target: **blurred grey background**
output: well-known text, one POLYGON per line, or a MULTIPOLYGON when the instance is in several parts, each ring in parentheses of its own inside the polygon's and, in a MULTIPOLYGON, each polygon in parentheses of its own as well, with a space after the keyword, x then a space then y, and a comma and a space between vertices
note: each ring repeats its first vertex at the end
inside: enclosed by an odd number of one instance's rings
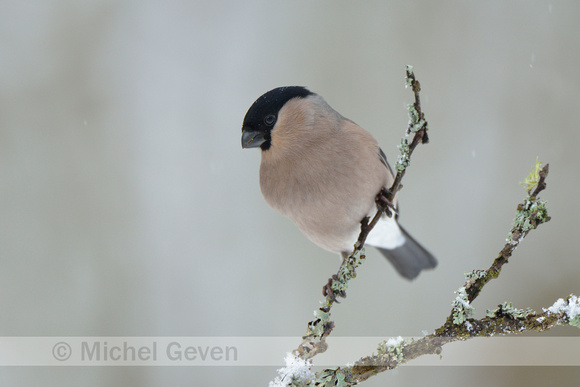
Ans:
MULTIPOLYGON (((304 85, 325 97, 332 107, 373 133, 392 161, 407 121, 406 104, 413 100, 404 86, 404 65, 412 64, 423 87, 423 107, 429 121, 431 142, 416 151, 401 194, 401 222, 439 258, 439 267, 411 282, 403 281, 378 253, 372 249, 344 301, 333 313, 337 336, 413 336, 440 326, 449 312, 454 290, 463 284, 463 272, 488 266, 504 243, 516 206, 526 194, 518 182, 524 180, 537 156, 551 165, 547 191, 541 196, 548 200, 552 221, 531 234, 519 248, 499 279, 490 284, 475 304, 479 316, 503 301, 538 309, 572 293, 580 294, 577 193, 580 188, 579 121, 580 3, 576 1, 487 2, 481 1, 75 1, 0 1, 0 336, 301 336, 318 303, 322 286, 339 265, 337 257, 314 246, 287 220, 270 209, 262 199, 258 182, 259 152, 240 149, 240 128, 245 112, 259 95, 279 85, 304 85)), ((1 385, 263 386, 276 375, 274 367, 57 367, 13 367, 0 370, 1 385)), ((579 367, 407 367, 372 378, 366 386, 468 385, 572 385, 580 376, 579 367)), ((578 337, 578 330, 559 328, 548 334, 578 337)))

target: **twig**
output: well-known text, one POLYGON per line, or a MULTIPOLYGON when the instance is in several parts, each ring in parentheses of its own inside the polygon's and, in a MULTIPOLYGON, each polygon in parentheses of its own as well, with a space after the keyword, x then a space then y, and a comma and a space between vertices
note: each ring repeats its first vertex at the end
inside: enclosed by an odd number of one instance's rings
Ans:
POLYGON ((546 202, 538 199, 537 195, 546 188, 545 180, 548 174, 550 164, 546 164, 539 172, 539 179, 534 191, 525 198, 523 203, 518 205, 515 219, 512 228, 509 233, 504 246, 490 267, 485 271, 474 271, 465 285, 467 296, 470 303, 478 296, 482 288, 491 280, 498 277, 504 264, 508 263, 508 260, 520 243, 528 234, 532 230, 536 228, 541 224, 551 220, 547 213, 546 202))
MULTIPOLYGON (((317 354, 324 352, 327 348, 326 339, 334 327, 334 323, 329 319, 332 306, 337 302, 336 297, 340 296, 345 297, 349 281, 356 276, 356 270, 363 262, 365 258, 364 244, 368 235, 380 218, 388 209, 386 205, 378 205, 377 212, 371 221, 366 218, 361 221, 361 231, 352 253, 344 259, 337 273, 331 277, 325 286, 323 292, 326 297, 320 308, 314 312, 316 318, 308 323, 307 332, 303 337, 303 341, 297 349, 292 352, 304 361, 310 359, 317 354)), ((396 194, 402 187, 401 182, 410 161, 411 154, 419 143, 427 143, 428 139, 427 135, 428 125, 421 108, 419 93, 420 85, 413 72, 413 67, 408 65, 406 69, 406 85, 412 88, 415 99, 413 104, 408 105, 409 117, 409 124, 399 149, 401 153, 397 160, 396 167, 397 173, 392 185, 385 195, 388 202, 392 202, 396 194), (406 137, 411 133, 415 133, 412 141, 409 145, 406 137)))
POLYGON ((415 102, 407 106, 409 115, 409 122, 405 137, 403 138, 398 150, 402 151, 397 160, 396 167, 397 173, 388 194, 387 199, 392 202, 396 194, 402 187, 401 182, 409 165, 411 156, 416 147, 419 143, 426 144, 429 142, 427 131, 428 131, 428 125, 421 107, 420 96, 421 87, 419 82, 415 77, 412 66, 406 65, 406 86, 411 88, 414 94, 415 102), (412 133, 415 133, 413 139, 409 145, 406 137, 412 133))

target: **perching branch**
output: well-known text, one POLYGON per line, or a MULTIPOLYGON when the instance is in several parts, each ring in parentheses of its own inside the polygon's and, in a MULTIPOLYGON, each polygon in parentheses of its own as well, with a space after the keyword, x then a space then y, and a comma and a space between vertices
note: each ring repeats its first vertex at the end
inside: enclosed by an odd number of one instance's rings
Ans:
POLYGON ((401 145, 398 147, 401 152, 397 160, 396 166, 397 174, 390 190, 390 194, 387 198, 392 201, 396 193, 402 188, 401 181, 410 162, 410 158, 414 150, 419 143, 427 144, 429 140, 427 135, 428 125, 421 108, 419 91, 421 91, 420 83, 415 77, 412 66, 406 65, 406 87, 411 87, 415 98, 415 103, 407 105, 409 117, 408 127, 406 131, 406 135, 402 140, 401 145), (410 145, 406 137, 412 133, 416 133, 410 145))
MULTIPOLYGON (((319 309, 314 312, 315 319, 308 323, 307 330, 300 345, 293 353, 301 359, 306 360, 310 359, 317 354, 324 352, 327 348, 326 339, 334 327, 334 322, 330 321, 330 312, 337 296, 346 297, 346 291, 349 281, 356 276, 356 270, 364 261, 365 257, 364 244, 368 235, 385 212, 389 213, 388 205, 383 202, 377 202, 377 213, 369 223, 366 217, 361 223, 361 232, 351 254, 344 259, 337 273, 331 277, 323 289, 323 295, 327 297, 319 309)), ((412 66, 406 65, 406 85, 413 89, 415 100, 414 104, 408 104, 409 118, 409 124, 400 146, 398 147, 401 153, 397 160, 396 167, 397 173, 390 189, 384 193, 387 203, 391 203, 398 191, 402 188, 401 181, 410 163, 411 154, 419 143, 427 143, 428 139, 427 135, 428 125, 421 108, 419 93, 421 84, 415 78, 412 66), (407 140, 407 135, 415 133, 410 145, 407 140)))
MULTIPOLYGON (((364 241, 378 219, 388 208, 378 205, 378 212, 369 224, 367 219, 362 222, 360 235, 353 251, 343 262, 338 273, 331 278, 326 286, 326 300, 315 313, 315 319, 308 324, 307 331, 300 346, 286 357, 287 367, 278 371, 280 375, 270 386, 348 386, 355 385, 375 375, 427 354, 441 354, 443 345, 456 341, 462 341, 475 337, 485 337, 534 331, 539 332, 566 325, 580 328, 580 298, 571 294, 566 300, 560 299, 541 312, 514 308, 511 303, 506 302, 487 312, 485 317, 478 319, 472 317, 475 309, 471 304, 478 296, 487 283, 500 275, 502 269, 520 243, 531 231, 549 220, 546 201, 540 200, 538 196, 546 187, 546 179, 549 171, 547 163, 543 168, 538 160, 523 183, 528 195, 517 207, 516 216, 503 248, 487 270, 475 270, 465 274, 466 283, 456 291, 457 296, 452 303, 452 310, 443 325, 430 334, 418 339, 393 338, 379 343, 377 353, 360 359, 350 366, 324 370, 314 374, 311 370, 311 360, 316 354, 324 352, 327 347, 325 340, 335 326, 330 319, 330 312, 337 295, 345 297, 345 291, 350 280, 356 276, 356 269, 364 260, 364 241)), ((399 147, 401 154, 397 160, 397 174, 389 192, 383 193, 390 202, 401 187, 401 181, 409 164, 411 154, 418 144, 427 142, 427 123, 421 110, 419 96, 420 87, 413 74, 411 66, 407 66, 407 85, 412 87, 415 97, 415 103, 409 106, 409 127, 406 134, 416 133, 410 145, 404 137, 399 147)))
MULTIPOLYGON (((419 81, 415 77, 412 66, 406 65, 406 87, 411 87, 414 94, 415 103, 407 105, 409 118, 408 127, 405 134, 398 148, 400 152, 395 167, 397 173, 391 186, 384 194, 387 203, 392 203, 398 191, 403 187, 401 182, 410 163, 410 159, 412 154, 419 143, 424 144, 428 144, 428 123, 425 119, 421 106, 419 93, 421 89, 419 81), (413 139, 409 145, 407 138, 411 133, 415 133, 413 139)), ((361 229, 361 233, 357 241, 363 246, 367 236, 383 214, 388 212, 388 206, 384 206, 379 205, 379 210, 370 223, 366 225, 364 219, 361 229)))

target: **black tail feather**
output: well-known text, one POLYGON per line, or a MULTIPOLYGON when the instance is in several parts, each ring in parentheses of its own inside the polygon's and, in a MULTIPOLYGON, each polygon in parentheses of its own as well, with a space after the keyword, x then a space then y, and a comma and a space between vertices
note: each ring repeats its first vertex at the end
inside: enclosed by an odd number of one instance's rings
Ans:
POLYGON ((414 239, 401 227, 400 227, 406 239, 405 243, 400 247, 393 249, 378 248, 381 253, 387 258, 399 273, 402 276, 410 280, 416 278, 422 269, 431 269, 437 266, 437 261, 434 256, 423 247, 414 239))

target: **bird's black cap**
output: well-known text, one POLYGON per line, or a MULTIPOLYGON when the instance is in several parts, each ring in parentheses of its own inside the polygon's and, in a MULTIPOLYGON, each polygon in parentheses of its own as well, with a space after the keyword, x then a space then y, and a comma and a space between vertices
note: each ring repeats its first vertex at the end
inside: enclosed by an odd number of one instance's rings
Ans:
POLYGON ((303 98, 314 94, 306 88, 302 86, 288 86, 284 87, 279 87, 269 91, 258 98, 252 105, 247 112, 243 122, 242 133, 242 148, 259 147, 263 150, 269 149, 270 145, 270 133, 277 120, 280 109, 290 100, 294 98, 303 98))

